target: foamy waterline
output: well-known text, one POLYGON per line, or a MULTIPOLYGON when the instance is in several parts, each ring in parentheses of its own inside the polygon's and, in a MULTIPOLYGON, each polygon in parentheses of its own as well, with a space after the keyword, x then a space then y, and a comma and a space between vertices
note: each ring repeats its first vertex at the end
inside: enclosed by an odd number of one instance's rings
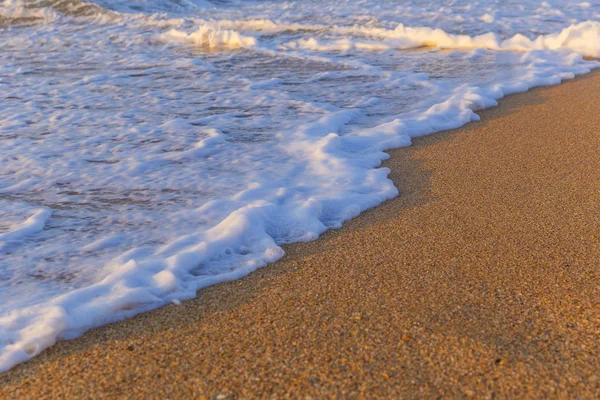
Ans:
MULTIPOLYGON (((553 32, 527 36, 513 31, 466 35, 447 32, 441 28, 400 24, 383 20, 341 26, 340 21, 360 15, 355 7, 342 10, 327 4, 333 14, 308 23, 295 21, 275 4, 254 4, 243 10, 271 18, 205 19, 201 7, 220 13, 211 3, 201 3, 197 18, 183 18, 179 15, 120 14, 127 5, 115 3, 113 11, 64 13, 46 9, 21 10, 13 1, 10 24, 21 23, 23 13, 32 12, 37 25, 12 27, 4 35, 6 49, 22 57, 18 62, 4 54, 3 76, 10 77, 1 115, 3 167, 0 171, 0 205, 4 213, 0 228, 0 288, 5 307, 0 313, 0 371, 32 357, 59 339, 75 337, 88 329, 197 295, 196 290, 222 281, 237 279, 284 256, 280 244, 316 239, 321 233, 399 194, 380 165, 387 149, 408 146, 412 138, 458 127, 478 118, 475 111, 492 106, 504 95, 560 82, 599 67, 598 62, 584 61, 582 57, 598 55, 600 39, 598 22, 576 20, 553 32), (447 53, 432 50, 414 54, 398 51, 426 45, 461 50, 447 53)), ((472 19, 473 30, 508 21, 499 9, 472 19)), ((150 3, 151 10, 178 10, 179 4, 150 3)), ((298 12, 310 13, 309 5, 297 3, 298 12)), ((396 14, 406 16, 411 9, 403 9, 396 14)))

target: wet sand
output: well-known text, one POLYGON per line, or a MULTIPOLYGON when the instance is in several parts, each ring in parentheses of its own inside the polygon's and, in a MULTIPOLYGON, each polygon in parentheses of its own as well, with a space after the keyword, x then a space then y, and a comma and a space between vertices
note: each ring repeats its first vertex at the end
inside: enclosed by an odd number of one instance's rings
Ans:
POLYGON ((342 229, 328 232, 318 241, 287 246, 284 259, 241 280, 201 290, 198 299, 171 306, 92 331, 75 340, 60 343, 32 360, 0 376, 0 398, 110 397, 206 398, 331 397, 345 398, 456 397, 499 398, 600 398, 600 72, 560 85, 502 99, 500 107, 481 112, 482 121, 456 130, 416 140, 412 148, 395 150, 387 164, 402 195, 346 224, 342 229))

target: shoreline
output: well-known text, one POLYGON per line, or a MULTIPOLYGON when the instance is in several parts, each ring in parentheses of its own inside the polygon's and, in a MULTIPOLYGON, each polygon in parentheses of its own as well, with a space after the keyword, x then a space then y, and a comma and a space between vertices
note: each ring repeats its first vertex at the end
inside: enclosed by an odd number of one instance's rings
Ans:
POLYGON ((458 129, 416 139, 411 147, 389 151, 392 157, 383 165, 391 168, 390 177, 400 191, 400 196, 364 213, 335 230, 324 233, 318 241, 285 245, 285 258, 242 279, 202 289, 196 299, 169 306, 93 330, 72 341, 58 343, 35 358, 0 375, 0 384, 13 396, 115 395, 152 393, 168 396, 196 395, 241 397, 298 395, 327 396, 444 396, 531 395, 594 395, 600 394, 599 361, 597 286, 598 268, 592 264, 600 253, 597 240, 599 183, 600 167, 593 164, 593 133, 600 131, 593 104, 600 104, 600 73, 596 71, 556 86, 510 95, 500 101, 500 106, 477 112, 483 119, 458 129), (576 163, 583 154, 582 165, 559 165, 565 159, 576 163), (568 128, 576 130, 569 141, 568 128), (560 277, 576 278, 566 283, 560 277), (545 363, 537 355, 548 357, 545 363))

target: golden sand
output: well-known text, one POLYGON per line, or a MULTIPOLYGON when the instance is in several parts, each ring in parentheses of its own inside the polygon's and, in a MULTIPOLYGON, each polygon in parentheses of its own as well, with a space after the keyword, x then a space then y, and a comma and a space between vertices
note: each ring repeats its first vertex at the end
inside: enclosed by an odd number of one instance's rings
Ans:
POLYGON ((500 107, 481 112, 482 120, 465 128, 417 140, 412 148, 395 150, 387 164, 402 195, 312 242, 286 246, 286 258, 239 281, 218 285, 199 292, 198 299, 166 307, 123 322, 96 329, 75 340, 60 343, 32 360, 0 376, 0 394, 7 398, 109 397, 130 396, 164 398, 338 397, 343 398, 453 397, 502 398, 600 398, 600 74, 595 73, 556 87, 537 90, 503 99, 500 107))

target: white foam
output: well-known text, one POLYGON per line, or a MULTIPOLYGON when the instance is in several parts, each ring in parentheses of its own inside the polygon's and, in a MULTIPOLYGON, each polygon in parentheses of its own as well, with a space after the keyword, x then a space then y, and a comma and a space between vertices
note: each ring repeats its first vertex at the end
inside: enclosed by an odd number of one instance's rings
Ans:
MULTIPOLYGON (((384 37, 382 41, 359 41, 350 38, 340 39, 333 41, 320 41, 315 38, 302 39, 285 43, 286 48, 295 49, 299 48, 317 51, 347 51, 352 49, 367 50, 407 49, 428 46, 438 47, 444 49, 475 49, 480 48, 494 50, 519 51, 568 49, 589 57, 600 57, 600 22, 592 21, 587 21, 564 28, 560 33, 545 35, 541 35, 534 39, 518 34, 509 39, 502 41, 494 32, 476 36, 450 34, 440 29, 434 29, 427 27, 410 27, 400 24, 393 30, 387 30, 367 28, 336 28, 335 30, 346 34, 359 33, 375 37, 384 37)), ((482 19, 486 23, 492 23, 494 18, 486 14, 482 19)))
POLYGON ((256 44, 256 40, 252 37, 243 35, 236 31, 222 29, 219 27, 208 24, 202 25, 195 31, 189 34, 185 32, 173 29, 161 35, 160 38, 165 41, 182 42, 188 42, 198 46, 203 46, 213 49, 221 47, 235 48, 252 46, 256 44))
POLYGON ((480 17, 480 20, 487 23, 491 23, 495 21, 495 18, 491 15, 487 13, 480 17))
POLYGON ((521 35, 516 35, 502 44, 501 49, 535 50, 548 49, 552 50, 567 49, 572 50, 585 56, 594 57, 600 57, 600 22, 592 21, 587 21, 565 28, 559 33, 539 36, 536 40, 531 40, 521 35))
POLYGON ((20 241, 21 240, 28 236, 42 231, 51 214, 50 209, 42 208, 35 211, 27 220, 20 224, 11 228, 6 232, 0 234, 0 254, 7 249, 12 242, 20 241))

